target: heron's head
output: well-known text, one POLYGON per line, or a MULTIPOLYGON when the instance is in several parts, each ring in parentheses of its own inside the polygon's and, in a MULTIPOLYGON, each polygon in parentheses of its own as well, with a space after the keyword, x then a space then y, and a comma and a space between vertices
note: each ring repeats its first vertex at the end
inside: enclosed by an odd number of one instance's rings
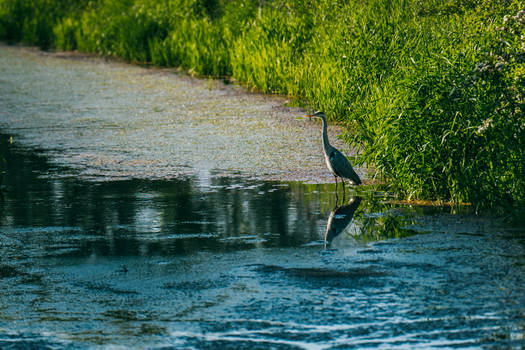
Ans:
POLYGON ((320 111, 318 111, 312 114, 308 114, 304 116, 306 117, 311 118, 319 117, 317 118, 325 118, 325 116, 324 112, 320 111))

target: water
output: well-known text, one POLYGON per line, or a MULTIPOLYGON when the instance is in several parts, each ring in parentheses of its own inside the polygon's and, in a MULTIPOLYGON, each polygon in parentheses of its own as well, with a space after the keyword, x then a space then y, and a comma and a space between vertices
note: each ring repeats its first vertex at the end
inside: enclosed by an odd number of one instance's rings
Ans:
MULTIPOLYGON (((113 118, 126 135, 112 141, 98 134, 111 133, 101 121, 113 105, 118 116, 130 95, 119 87, 103 91, 113 95, 109 104, 91 112, 93 128, 68 137, 64 110, 80 114, 82 109, 57 86, 62 108, 51 102, 47 111, 42 104, 53 95, 49 90, 39 97, 40 86, 30 78, 42 74, 56 77, 64 67, 71 71, 71 92, 90 84, 94 92, 117 70, 130 81, 145 74, 141 68, 84 60, 66 60, 0 47, 0 69, 3 75, 15 58, 27 71, 1 78, 0 149, 7 162, 0 201, 0 348, 15 349, 155 348, 162 349, 252 348, 256 349, 449 348, 525 348, 525 230, 496 219, 471 215, 467 207, 459 212, 449 208, 415 207, 393 204, 364 188, 346 195, 345 207, 335 208, 334 186, 315 182, 301 170, 302 181, 274 181, 278 175, 290 180, 296 165, 270 167, 265 176, 257 176, 260 164, 239 165, 233 160, 228 164, 220 150, 209 156, 208 166, 180 165, 177 151, 157 151, 137 135, 129 137, 131 128, 145 138, 151 131, 144 131, 135 124, 124 126, 125 114, 113 118), (144 163, 133 164, 120 158, 141 156, 151 156, 148 172, 141 171, 144 163), (107 71, 105 75, 75 77, 81 72, 96 71, 95 66, 107 71), (124 150, 110 148, 108 143, 123 141, 124 150), (131 147, 141 139, 141 147, 131 147)), ((318 137, 318 124, 298 124, 304 129, 318 137)), ((318 144, 313 143, 297 154, 316 152, 318 144)), ((262 111, 266 108, 259 96, 252 96, 262 111)), ((290 134, 290 122, 283 129, 290 134)), ((276 125, 275 136, 283 131, 276 125)))

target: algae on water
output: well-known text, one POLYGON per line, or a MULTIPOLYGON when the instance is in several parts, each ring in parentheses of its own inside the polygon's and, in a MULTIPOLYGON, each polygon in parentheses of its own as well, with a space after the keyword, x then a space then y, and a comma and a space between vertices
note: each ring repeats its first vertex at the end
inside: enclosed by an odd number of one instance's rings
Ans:
POLYGON ((198 176, 204 179, 213 174, 241 174, 255 178, 316 182, 328 182, 333 180, 324 163, 320 138, 320 123, 295 120, 297 116, 305 113, 299 109, 284 107, 282 99, 258 94, 249 94, 235 86, 226 86, 219 82, 211 89, 206 81, 191 78, 168 71, 140 67, 95 59, 66 59, 29 50, 0 46, 0 71, 11 84, 0 84, 0 93, 4 108, 0 125, 4 131, 16 134, 18 142, 44 151, 57 163, 73 170, 75 174, 91 179, 132 178, 153 179, 198 176))

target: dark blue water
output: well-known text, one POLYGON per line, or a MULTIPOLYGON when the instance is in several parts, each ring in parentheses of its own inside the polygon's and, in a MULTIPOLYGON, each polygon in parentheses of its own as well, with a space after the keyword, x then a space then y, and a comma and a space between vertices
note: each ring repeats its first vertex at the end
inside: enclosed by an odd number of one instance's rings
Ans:
POLYGON ((423 207, 394 204, 385 194, 365 186, 339 197, 337 206, 333 184, 306 184, 332 181, 322 158, 318 124, 296 120, 297 112, 272 99, 172 74, 84 57, 65 59, 52 54, 0 45, 0 326, 0 349, 400 349, 437 349, 460 348, 519 349, 525 347, 525 229, 499 218, 472 215, 469 208, 423 207), (286 182, 269 179, 304 180, 286 182))
POLYGON ((412 208, 389 204, 367 191, 344 201, 347 205, 332 211, 335 200, 332 185, 309 185, 248 180, 242 177, 213 177, 204 185, 198 178, 164 181, 130 180, 97 182, 62 176, 65 170, 53 165, 40 152, 9 144, 7 135, 2 136, 2 153, 7 160, 0 204, 0 348, 14 349, 155 348, 205 349, 209 348, 302 349, 351 348, 522 348, 525 344, 525 238, 523 229, 464 213, 450 214, 450 208, 412 208))

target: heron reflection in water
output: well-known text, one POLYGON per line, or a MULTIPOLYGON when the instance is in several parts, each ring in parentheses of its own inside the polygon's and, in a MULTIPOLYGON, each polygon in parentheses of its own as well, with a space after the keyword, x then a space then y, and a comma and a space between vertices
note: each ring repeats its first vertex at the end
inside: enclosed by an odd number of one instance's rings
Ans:
POLYGON ((329 143, 327 132, 327 123, 325 114, 321 111, 318 111, 310 115, 305 115, 305 117, 312 118, 320 118, 323 124, 322 131, 323 148, 326 164, 328 168, 335 178, 336 186, 335 191, 337 200, 337 187, 338 185, 337 178, 340 177, 343 184, 343 200, 344 202, 345 188, 345 184, 344 179, 347 179, 351 185, 359 185, 362 183, 360 178, 354 170, 346 157, 338 150, 329 143))
POLYGON ((330 244, 341 232, 345 230, 352 220, 355 212, 359 206, 361 202, 361 197, 358 196, 351 198, 348 204, 341 206, 336 206, 330 214, 327 224, 325 235, 325 249, 327 244, 330 244))

